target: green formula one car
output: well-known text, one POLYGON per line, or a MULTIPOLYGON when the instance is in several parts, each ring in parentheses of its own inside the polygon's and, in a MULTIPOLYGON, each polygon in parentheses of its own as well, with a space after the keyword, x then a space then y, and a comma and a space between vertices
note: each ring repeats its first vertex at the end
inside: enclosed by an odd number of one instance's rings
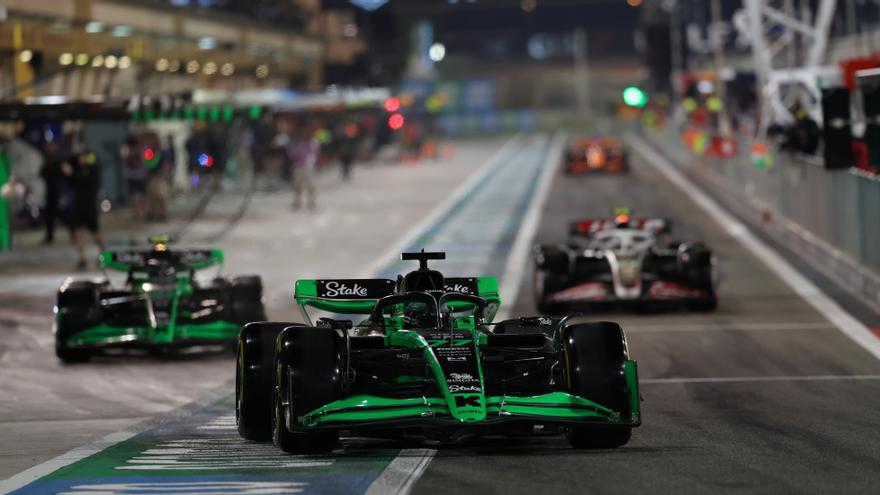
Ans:
POLYGON ((451 442, 484 435, 520 434, 538 431, 565 433, 574 448, 613 448, 626 444, 641 421, 636 361, 629 359, 625 335, 618 324, 607 322, 583 322, 573 318, 524 317, 491 323, 500 303, 496 278, 447 278, 426 266, 429 259, 445 259, 445 253, 403 253, 403 260, 419 260, 420 268, 396 279, 298 280, 294 296, 308 323, 254 322, 244 326, 239 337, 236 382, 236 418, 240 436, 253 441, 272 441, 287 453, 319 453, 333 450, 342 431, 357 435, 414 435, 434 441, 451 442), (358 323, 338 318, 339 314, 368 315, 358 323), (311 321, 314 313, 322 311, 332 316, 311 321))
POLYGON ((125 278, 120 287, 114 287, 107 278, 96 280, 67 279, 58 290, 55 309, 56 316, 55 325, 56 355, 64 362, 86 361, 97 351, 109 348, 136 348, 159 350, 207 344, 234 345, 242 326, 248 322, 265 320, 261 279, 256 276, 245 276, 228 279, 217 276, 204 283, 197 282, 196 272, 214 267, 218 273, 224 259, 223 252, 217 249, 205 250, 193 249, 177 250, 169 248, 167 235, 150 238, 152 248, 103 252, 98 261, 105 271, 117 271, 125 278))

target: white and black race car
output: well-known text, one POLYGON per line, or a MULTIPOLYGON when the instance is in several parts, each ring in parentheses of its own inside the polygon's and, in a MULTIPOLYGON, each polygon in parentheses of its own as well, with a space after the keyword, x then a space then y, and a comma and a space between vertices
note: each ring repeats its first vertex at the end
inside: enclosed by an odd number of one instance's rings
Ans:
POLYGON ((704 243, 670 241, 666 239, 672 223, 665 219, 631 219, 628 211, 616 213, 614 219, 594 219, 572 222, 570 228, 570 243, 562 245, 539 245, 534 247, 534 291, 536 305, 541 313, 556 314, 575 306, 581 310, 610 309, 615 306, 623 306, 632 308, 647 307, 677 306, 696 311, 713 311, 717 306, 715 255, 704 243))

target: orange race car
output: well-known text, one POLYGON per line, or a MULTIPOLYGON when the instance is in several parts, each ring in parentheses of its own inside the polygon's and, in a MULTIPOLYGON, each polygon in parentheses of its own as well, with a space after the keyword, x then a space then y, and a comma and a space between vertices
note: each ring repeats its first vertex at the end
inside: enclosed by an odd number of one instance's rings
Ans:
POLYGON ((627 153, 622 144, 614 138, 608 137, 593 137, 589 138, 576 138, 571 140, 565 155, 565 169, 567 173, 574 174, 597 172, 607 172, 622 173, 628 171, 629 166, 627 153))

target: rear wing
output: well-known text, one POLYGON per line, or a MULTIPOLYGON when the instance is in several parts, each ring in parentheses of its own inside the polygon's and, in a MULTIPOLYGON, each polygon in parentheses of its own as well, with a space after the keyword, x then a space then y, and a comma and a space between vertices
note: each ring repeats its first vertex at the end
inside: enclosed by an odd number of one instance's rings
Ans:
POLYGON ((160 251, 153 249, 134 250, 104 251, 99 256, 99 263, 101 268, 126 272, 136 269, 148 267, 150 260, 170 262, 172 265, 188 269, 199 270, 218 265, 222 265, 224 261, 224 255, 222 250, 218 249, 201 250, 197 249, 174 251, 160 251))
MULTIPOLYGON (((588 237, 600 231, 617 228, 617 225, 613 219, 585 219, 576 221, 570 223, 569 228, 569 234, 572 236, 583 236, 588 237)), ((671 220, 662 218, 640 218, 629 221, 630 228, 651 230, 656 234, 667 233, 671 230, 672 226, 671 220)))
MULTIPOLYGON (((369 314, 379 299, 397 292, 397 283, 389 279, 321 279, 311 280, 305 279, 296 281, 294 298, 301 307, 310 307, 329 312, 349 314, 369 314)), ((474 277, 470 278, 445 278, 444 283, 444 293, 460 293, 482 297, 495 308, 490 312, 494 316, 500 301, 497 278, 492 277, 474 277)))
POLYGON ((349 314, 369 314, 379 299, 396 292, 396 282, 389 279, 318 279, 316 280, 296 280, 294 297, 298 305, 303 307, 307 306, 326 311, 349 314))

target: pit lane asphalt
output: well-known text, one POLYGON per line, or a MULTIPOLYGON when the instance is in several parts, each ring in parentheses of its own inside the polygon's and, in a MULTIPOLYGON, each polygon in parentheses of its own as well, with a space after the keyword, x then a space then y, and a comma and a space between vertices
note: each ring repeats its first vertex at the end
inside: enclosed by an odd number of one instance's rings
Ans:
MULTIPOLYGON (((717 253, 722 273, 719 310, 715 313, 607 314, 594 316, 620 322, 627 333, 632 356, 639 361, 644 426, 634 430, 631 442, 621 449, 589 452, 572 450, 563 437, 483 439, 470 445, 440 448, 414 489, 414 494, 491 493, 876 493, 880 486, 880 362, 829 323, 641 157, 633 154, 632 174, 570 177, 560 172, 554 179, 536 236, 536 243, 565 242, 568 221, 576 218, 607 217, 614 206, 630 206, 637 216, 673 218, 675 238, 706 241, 717 253)), ((530 278, 526 277, 511 315, 536 314, 530 278)))
MULTIPOLYGON (((234 357, 229 353, 213 353, 161 358, 137 356, 92 359, 91 363, 63 366, 53 354, 52 307, 56 289, 67 276, 100 276, 99 272, 73 273, 68 263, 47 261, 35 265, 0 265, 0 480, 109 434, 170 412, 197 399, 208 401, 218 395, 229 395, 234 374, 234 357)), ((422 220, 497 152, 506 138, 455 142, 453 157, 414 165, 357 165, 350 183, 340 183, 335 169, 319 177, 318 211, 291 211, 289 191, 258 195, 244 216, 218 245, 226 254, 225 274, 259 273, 263 277, 268 316, 279 321, 300 321, 292 300, 293 280, 318 276, 348 278, 362 276, 408 229, 422 220), (394 194, 389 194, 388 183, 395 184, 394 194)), ((228 217, 238 212, 240 197, 224 197, 213 200, 210 213, 189 226, 190 236, 196 240, 228 226, 228 217)))

